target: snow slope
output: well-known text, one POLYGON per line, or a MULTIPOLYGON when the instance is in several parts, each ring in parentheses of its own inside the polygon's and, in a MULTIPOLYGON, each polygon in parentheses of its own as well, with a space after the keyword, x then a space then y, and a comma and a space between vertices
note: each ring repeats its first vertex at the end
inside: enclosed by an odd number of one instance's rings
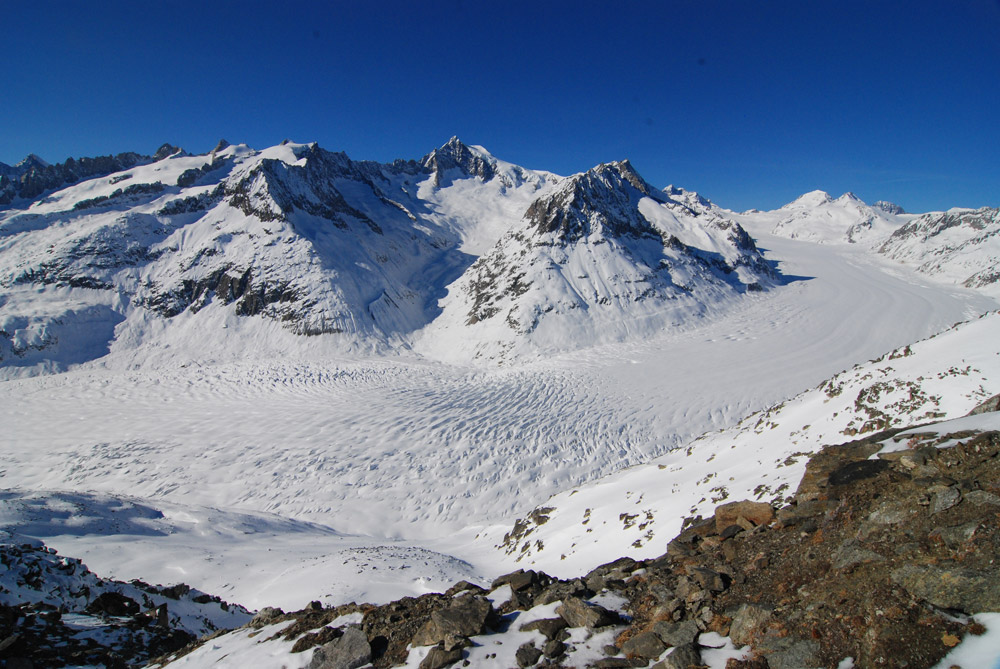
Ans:
MULTIPOLYGON (((559 575, 582 573, 622 555, 640 558, 658 557, 680 529, 684 517, 709 514, 724 500, 754 499, 781 505, 799 484, 808 456, 827 444, 841 443, 885 429, 958 418, 1000 391, 1000 312, 992 312, 926 340, 906 346, 834 376, 817 387, 745 418, 733 427, 710 433, 645 465, 628 469, 589 485, 560 493, 541 505, 496 543, 511 561, 559 575)), ((957 428, 998 429, 995 412, 960 424, 957 428)))
POLYGON ((979 289, 993 295, 1000 295, 1000 209, 984 207, 980 209, 952 209, 947 212, 925 214, 911 221, 896 231, 879 247, 878 252, 897 261, 915 266, 917 271, 965 286, 979 289))
POLYGON ((381 603, 405 595, 416 595, 439 591, 459 580, 481 578, 471 565, 450 556, 397 541, 374 537, 344 535, 322 525, 292 520, 273 514, 236 512, 161 500, 148 501, 121 495, 41 490, 31 492, 0 490, 0 532, 16 529, 17 537, 44 537, 47 544, 107 570, 101 574, 123 581, 142 578, 167 584, 182 583, 255 609, 271 605, 295 610, 316 599, 328 605, 352 601, 381 603))

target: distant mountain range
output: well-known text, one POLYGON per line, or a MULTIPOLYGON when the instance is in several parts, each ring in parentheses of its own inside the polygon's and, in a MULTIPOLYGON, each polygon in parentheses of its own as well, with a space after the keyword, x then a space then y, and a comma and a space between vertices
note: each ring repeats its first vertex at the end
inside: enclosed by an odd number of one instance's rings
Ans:
POLYGON ((570 177, 521 168, 454 138, 419 161, 355 161, 312 144, 287 143, 259 151, 222 142, 208 154, 191 155, 166 143, 152 156, 129 153, 50 165, 33 154, 13 167, 0 164, 0 287, 6 296, 0 308, 0 363, 29 374, 99 357, 113 349, 142 347, 158 337, 175 322, 203 332, 277 325, 296 335, 331 335, 342 348, 413 349, 437 358, 503 361, 642 336, 727 307, 784 280, 756 247, 751 235, 759 231, 809 241, 854 243, 932 275, 990 292, 1000 291, 1000 221, 996 209, 960 210, 915 216, 886 201, 870 206, 848 193, 836 199, 816 190, 775 211, 734 213, 680 188, 655 189, 627 161, 607 163, 570 177))

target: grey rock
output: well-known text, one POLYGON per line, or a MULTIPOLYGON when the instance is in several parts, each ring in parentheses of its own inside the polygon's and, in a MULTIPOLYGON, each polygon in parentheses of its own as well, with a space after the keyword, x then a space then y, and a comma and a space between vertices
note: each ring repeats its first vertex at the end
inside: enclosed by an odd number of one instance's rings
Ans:
POLYGON ((936 514, 956 506, 961 501, 962 496, 959 490, 953 487, 948 487, 939 490, 934 493, 933 499, 931 505, 931 513, 936 514))
POLYGON ((693 579, 703 588, 712 592, 721 592, 727 588, 723 578, 723 575, 710 569, 702 567, 694 567, 690 572, 693 579))
POLYGON ((612 625, 619 622, 618 615, 598 605, 588 603, 576 597, 567 597, 560 606, 556 608, 556 613, 566 621, 569 627, 578 627, 597 628, 612 625))
POLYGON ((1000 394, 997 394, 985 401, 970 411, 968 415, 978 415, 986 413, 1000 411, 1000 394))
POLYGON ((515 654, 515 658, 519 667, 524 668, 535 665, 542 656, 542 651, 536 647, 533 643, 530 642, 520 645, 515 654))
POLYGON ((878 525, 892 525, 905 522, 911 518, 916 512, 912 507, 902 505, 896 502, 885 502, 877 507, 869 516, 868 521, 878 525))
POLYGON ((371 662, 371 647, 365 634, 358 627, 348 627, 342 636, 315 649, 308 669, 356 669, 366 665, 371 662))
POLYGON ((900 585, 917 599, 924 600, 939 608, 959 610, 968 613, 1000 610, 1000 578, 995 571, 986 572, 969 569, 951 569, 928 566, 908 565, 892 571, 891 580, 900 585))
POLYGON ((445 650, 450 651, 454 649, 461 649, 470 647, 474 645, 472 641, 466 637, 452 634, 448 634, 440 644, 441 647, 445 650))
POLYGON ((818 643, 791 637, 777 637, 771 636, 763 639, 759 649, 766 658, 770 669, 818 669, 824 666, 819 659, 820 647, 818 643))
POLYGON ((526 589, 538 582, 538 574, 533 570, 517 570, 517 571, 507 574, 496 579, 492 585, 494 589, 508 583, 514 592, 526 589))
POLYGON ((273 607, 264 607, 251 619, 249 626, 257 628, 270 624, 285 614, 282 609, 273 607))
POLYGON ((556 658, 564 655, 567 649, 566 644, 558 640, 553 639, 546 642, 543 647, 543 653, 546 658, 556 658))
POLYGON ((696 644, 686 644, 684 645, 675 647, 666 658, 654 665, 652 669, 687 669, 692 666, 701 666, 701 657, 699 649, 696 644))
POLYGON ((465 580, 462 580, 450 587, 444 594, 448 596, 453 596, 465 592, 471 592, 475 594, 485 594, 488 592, 482 587, 465 580))
POLYGON ((695 621, 689 619, 679 623, 673 623, 662 621, 654 623, 652 629, 667 646, 681 646, 694 643, 699 635, 700 631, 695 621))
POLYGON ((729 636, 737 646, 744 646, 749 644, 752 638, 765 629, 770 622, 772 614, 769 609, 750 604, 743 604, 733 617, 730 626, 729 636))
POLYGON ((584 598, 595 595, 595 591, 589 588, 585 582, 581 579, 574 579, 576 580, 565 582, 557 582, 544 589, 533 601, 534 606, 549 604, 563 600, 569 596, 584 598))
POLYGON ((936 534, 950 548, 955 549, 973 538, 980 525, 980 521, 974 521, 960 525, 937 529, 932 534, 932 536, 936 534))
POLYGON ((612 657, 600 659, 588 664, 587 666, 594 669, 623 669, 636 666, 646 666, 639 661, 635 661, 624 658, 612 657))
POLYGON ((454 600, 449 607, 436 610, 431 613, 431 618, 414 636, 411 642, 413 646, 425 646, 439 643, 450 635, 467 637, 484 633, 488 627, 495 627, 498 623, 499 619, 489 600, 477 595, 465 595, 454 600))
POLYGON ((568 624, 562 617, 548 619, 539 619, 523 624, 518 630, 524 632, 539 631, 548 639, 555 639, 558 633, 567 627, 568 624))
POLYGON ((843 570, 861 564, 875 562, 884 562, 885 558, 876 552, 863 548, 853 541, 847 541, 835 550, 832 556, 832 565, 834 569, 843 570))
POLYGON ((654 631, 648 631, 636 635, 632 637, 621 646, 621 650, 626 656, 652 659, 657 658, 668 648, 654 631))
POLYGON ((446 650, 439 646, 434 646, 430 651, 426 657, 420 662, 419 669, 441 669, 462 659, 463 654, 461 649, 446 650))
POLYGON ((1000 496, 994 494, 983 490, 975 490, 965 493, 964 500, 972 504, 979 506, 996 506, 1000 507, 1000 496))

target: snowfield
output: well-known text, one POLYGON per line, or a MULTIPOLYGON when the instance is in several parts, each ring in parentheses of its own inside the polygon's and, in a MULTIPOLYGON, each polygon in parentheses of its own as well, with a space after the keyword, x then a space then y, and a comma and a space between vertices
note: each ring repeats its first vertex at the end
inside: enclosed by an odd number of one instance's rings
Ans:
MULTIPOLYGON (((135 533, 69 533, 55 527, 34 533, 64 553, 84 557, 93 569, 121 578, 138 576, 167 583, 178 579, 250 606, 279 602, 301 605, 322 595, 326 601, 391 598, 393 587, 328 584, 318 595, 305 572, 344 558, 317 560, 319 554, 384 544, 398 551, 400 543, 456 556, 462 561, 442 563, 447 576, 400 573, 392 577, 400 595, 474 573, 499 574, 495 545, 514 520, 555 494, 663 455, 705 432, 721 429, 854 365, 996 307, 996 302, 972 291, 931 283, 896 267, 879 265, 852 249, 760 236, 760 242, 786 275, 799 278, 769 292, 754 294, 720 318, 699 320, 647 340, 600 347, 504 369, 453 366, 414 358, 326 358, 306 350, 300 363, 291 359, 217 363, 188 361, 137 369, 120 368, 115 361, 63 373, 0 383, 0 414, 4 488, 37 493, 57 491, 131 496, 163 512, 174 505, 278 516, 303 523, 291 531, 266 530, 287 581, 262 585, 261 573, 273 573, 275 561, 231 560, 236 554, 259 555, 260 531, 232 531, 189 543, 183 526, 136 542, 135 533), (138 547, 148 555, 186 553, 184 570, 158 559, 136 561, 138 547), (495 527, 476 542, 473 535, 488 527, 495 527), (214 564, 226 565, 223 578, 214 564), (312 541, 316 551, 300 549, 312 541)), ((199 331, 171 343, 180 361, 197 358, 199 331)), ((671 501, 671 508, 686 513, 703 494, 671 501)), ((209 528, 216 512, 198 511, 209 528)))
MULTIPOLYGON (((378 602, 445 589, 457 580, 480 581, 528 565, 570 577, 622 555, 659 556, 689 514, 707 513, 723 499, 781 499, 800 478, 806 454, 869 430, 868 419, 903 426, 959 416, 1000 390, 996 209, 915 217, 814 191, 774 212, 730 213, 681 188, 652 192, 626 162, 606 164, 573 178, 526 170, 453 140, 422 160, 379 167, 298 143, 263 150, 223 146, 209 158, 178 153, 118 175, 81 182, 0 218, 0 530, 37 539, 108 577, 186 584, 249 607, 378 602)), ((227 648, 205 646, 189 663, 208 662, 227 648)), ((243 635, 240 654, 254 645, 243 635)))

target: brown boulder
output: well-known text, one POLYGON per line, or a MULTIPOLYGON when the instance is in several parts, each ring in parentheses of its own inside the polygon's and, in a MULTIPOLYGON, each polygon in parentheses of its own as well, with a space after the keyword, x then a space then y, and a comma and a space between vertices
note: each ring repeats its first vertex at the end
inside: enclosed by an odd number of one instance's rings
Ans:
POLYGON ((744 527, 747 522, 754 526, 766 525, 774 519, 774 511, 770 504, 762 502, 739 501, 720 505, 715 512, 715 528, 720 533, 730 526, 737 525, 744 527))

